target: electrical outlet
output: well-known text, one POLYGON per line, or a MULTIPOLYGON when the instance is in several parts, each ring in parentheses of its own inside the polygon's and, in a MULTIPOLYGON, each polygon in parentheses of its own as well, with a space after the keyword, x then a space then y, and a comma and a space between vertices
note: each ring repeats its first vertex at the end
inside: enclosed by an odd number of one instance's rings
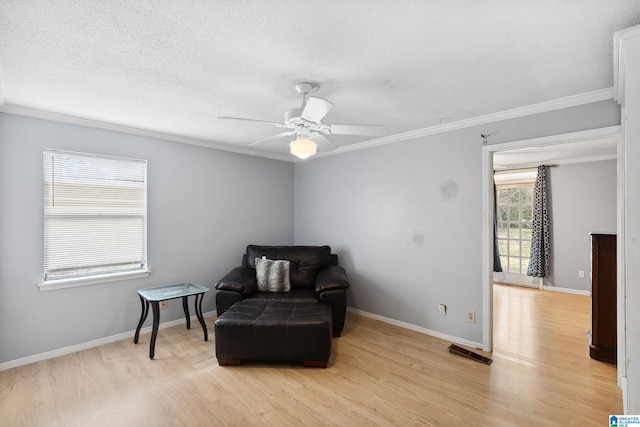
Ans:
POLYGON ((443 316, 447 315, 446 314, 446 305, 444 304, 439 304, 438 306, 439 314, 443 316))
POLYGON ((579 271, 578 273, 578 277, 580 278, 584 278, 585 276, 585 272, 583 271, 579 271))
POLYGON ((167 308, 168 304, 168 301, 164 300, 166 301, 160 301, 160 304, 159 305, 161 309, 163 309, 167 308))
POLYGON ((475 323, 475 311, 473 310, 468 310, 467 313, 467 321, 471 323, 475 323))

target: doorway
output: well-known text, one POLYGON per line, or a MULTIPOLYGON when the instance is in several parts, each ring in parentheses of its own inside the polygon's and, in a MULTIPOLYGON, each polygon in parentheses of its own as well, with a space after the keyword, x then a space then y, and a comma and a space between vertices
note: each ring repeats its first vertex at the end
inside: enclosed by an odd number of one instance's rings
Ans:
MULTIPOLYGON (((617 146, 618 168, 618 183, 617 231, 619 235, 623 221, 621 214, 622 210, 620 204, 621 196, 621 156, 619 139, 620 125, 604 128, 512 142, 483 146, 483 209, 484 213, 483 238, 483 350, 489 352, 493 350, 493 242, 494 219, 493 206, 494 197, 493 188, 494 154, 511 151, 523 151, 574 143, 582 141, 591 141, 614 138, 617 146)), ((619 354, 623 350, 624 343, 619 343, 619 354)), ((618 252, 620 261, 622 254, 619 242, 618 252)), ((619 322, 623 314, 618 313, 619 322)), ((619 260, 618 271, 622 268, 619 260)), ((625 326, 619 324, 619 328, 625 326)), ((622 287, 619 282, 618 288, 622 287)))

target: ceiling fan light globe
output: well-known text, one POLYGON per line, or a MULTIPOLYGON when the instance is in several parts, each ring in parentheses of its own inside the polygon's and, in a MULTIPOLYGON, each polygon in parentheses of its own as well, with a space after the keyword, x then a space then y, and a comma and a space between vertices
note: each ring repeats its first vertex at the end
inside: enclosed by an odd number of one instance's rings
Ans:
POLYGON ((309 139, 305 138, 298 138, 290 143, 290 153, 301 159, 305 159, 315 154, 317 150, 317 144, 313 141, 309 139))

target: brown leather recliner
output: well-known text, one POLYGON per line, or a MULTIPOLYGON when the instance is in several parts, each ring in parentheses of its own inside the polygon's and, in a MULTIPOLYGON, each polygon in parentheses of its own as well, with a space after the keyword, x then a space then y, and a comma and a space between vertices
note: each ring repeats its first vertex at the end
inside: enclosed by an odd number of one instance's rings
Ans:
POLYGON ((242 266, 234 268, 215 284, 216 292, 216 306, 218 317, 235 303, 244 300, 251 300, 317 304, 322 303, 327 304, 331 307, 332 317, 333 337, 339 337, 343 329, 346 315, 346 291, 349 286, 348 278, 344 269, 338 265, 338 255, 332 254, 330 246, 270 246, 248 245, 243 258, 242 266), (264 257, 273 260, 287 260, 291 263, 289 272, 291 288, 289 292, 262 292, 258 290, 256 275, 255 259, 264 257))

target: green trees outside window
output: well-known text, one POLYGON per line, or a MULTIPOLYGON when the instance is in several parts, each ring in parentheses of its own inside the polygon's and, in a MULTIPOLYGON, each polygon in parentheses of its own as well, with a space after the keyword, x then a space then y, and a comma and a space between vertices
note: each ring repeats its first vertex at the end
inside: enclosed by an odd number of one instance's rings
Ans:
POLYGON ((498 243, 501 262, 504 270, 513 273, 526 274, 531 251, 533 194, 533 184, 514 188, 497 188, 497 213, 498 243))

